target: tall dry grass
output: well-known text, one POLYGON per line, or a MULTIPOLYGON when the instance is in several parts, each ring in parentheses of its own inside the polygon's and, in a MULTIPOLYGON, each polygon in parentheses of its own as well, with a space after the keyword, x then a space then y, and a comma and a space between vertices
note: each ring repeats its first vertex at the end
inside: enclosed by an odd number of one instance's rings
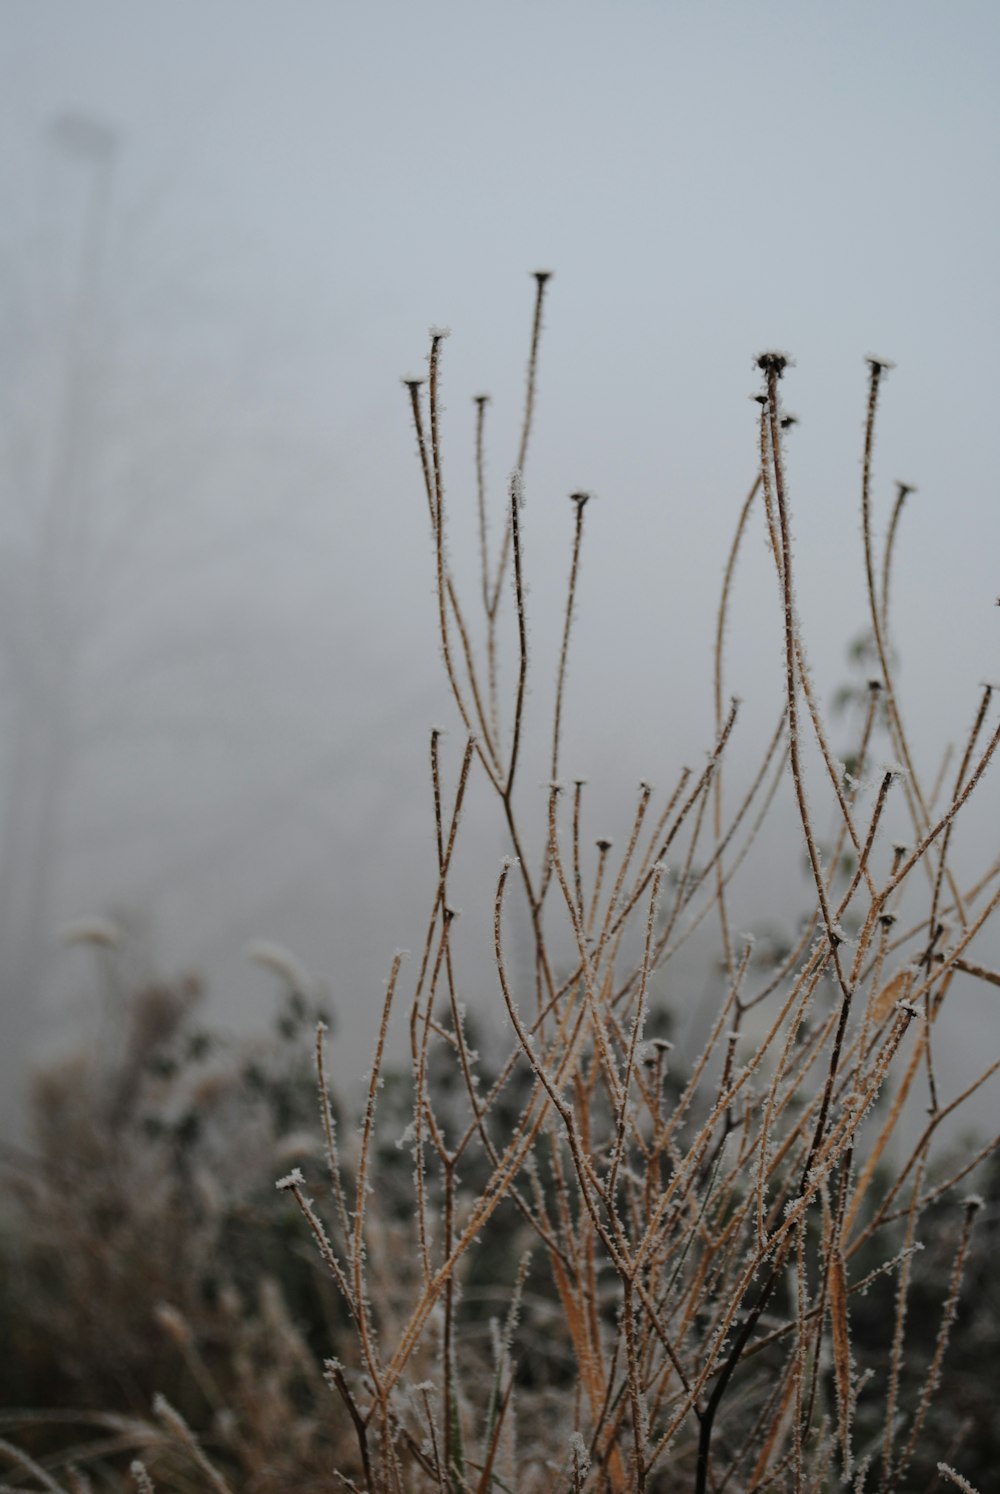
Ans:
MULTIPOLYGON (((437 616, 443 660, 466 745, 450 774, 436 729, 429 743, 437 869, 424 941, 407 990, 402 956, 392 961, 359 1128, 342 1131, 329 1089, 323 1024, 314 1039, 324 1166, 294 1167, 277 1185, 302 1213, 301 1232, 340 1300, 318 1395, 315 1366, 279 1404, 298 1407, 303 1458, 278 1467, 280 1432, 251 1468, 245 1451, 266 1412, 215 1406, 202 1441, 170 1402, 158 1402, 158 1420, 134 1420, 135 1488, 336 1488, 373 1491, 734 1491, 908 1490, 937 1477, 963 1486, 961 1437, 939 1415, 980 1199, 961 1190, 998 1137, 935 1171, 934 1148, 943 1126, 1000 1066, 991 1059, 955 1093, 939 1079, 934 1042, 965 981, 1000 982, 978 959, 975 942, 1000 901, 1000 860, 965 875, 952 862, 953 839, 1000 741, 990 687, 984 687, 955 769, 933 786, 920 781, 895 679, 889 604, 895 538, 908 489, 900 484, 881 555, 875 552, 873 441, 886 364, 870 359, 860 501, 872 656, 877 662, 847 772, 838 758, 807 663, 796 605, 782 390, 789 362, 776 352, 761 355, 757 475, 737 514, 707 666, 714 671, 715 735, 701 771, 682 770, 663 795, 644 783, 620 841, 586 844, 586 784, 560 782, 563 708, 589 497, 573 493, 569 578, 546 750, 552 782, 544 795, 522 790, 528 676, 524 472, 531 435, 547 274, 538 273, 520 448, 493 544, 485 479, 486 399, 475 400, 479 574, 462 579, 449 564, 440 389, 445 333, 431 332, 428 378, 405 380, 433 539, 437 616), (755 513, 766 531, 784 643, 784 703, 765 754, 749 773, 726 769, 739 706, 724 700, 725 641, 735 566, 755 513), (499 1056, 476 1038, 456 960, 455 861, 463 811, 475 776, 487 784, 512 852, 498 870, 493 907, 493 969, 478 982, 502 1001, 510 1042, 499 1056), (806 919, 769 969, 735 928, 734 883, 784 794, 797 812, 787 863, 809 865, 806 919), (715 926, 720 960, 707 975, 716 995, 702 1049, 675 1071, 670 1057, 671 967, 693 926, 715 926), (400 1008, 409 1032, 409 1082, 386 1072, 387 1033, 400 1008), (527 911, 529 955, 512 974, 509 907, 516 896, 527 911), (929 1300, 918 1251, 925 1228, 946 1265, 929 1300), (898 798, 910 822, 908 842, 888 844, 888 805, 898 798), (876 767, 875 741, 887 732, 895 765, 876 767), (917 1098, 927 1111, 920 1127, 902 1124, 917 1098), (834 815, 832 842, 817 830, 834 815)), ((4 1444, 22 1487, 65 1488, 40 1462, 4 1444)))

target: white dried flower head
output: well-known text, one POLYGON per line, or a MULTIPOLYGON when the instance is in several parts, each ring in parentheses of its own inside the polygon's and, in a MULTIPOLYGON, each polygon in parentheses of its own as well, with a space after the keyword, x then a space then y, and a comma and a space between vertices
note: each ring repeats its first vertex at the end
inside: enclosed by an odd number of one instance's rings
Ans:
POLYGON ((571 1435, 569 1441, 571 1455, 575 1466, 575 1472, 580 1477, 586 1477, 590 1469, 590 1460, 588 1450, 581 1433, 576 1430, 571 1435))
POLYGON ((60 927, 58 935, 60 942, 66 945, 87 944, 105 948, 119 948, 123 941, 123 931, 117 923, 110 919, 98 916, 78 918, 60 927))
POLYGON ((191 1328, 187 1321, 179 1311, 171 1305, 165 1302, 159 1302, 154 1306, 153 1315, 158 1323, 178 1345, 185 1346, 191 1342, 193 1336, 191 1328))
POLYGON ((246 947, 246 957, 251 961, 269 970, 283 980, 296 992, 305 993, 311 989, 313 982, 309 973, 298 959, 285 946, 269 941, 254 941, 246 947))
POLYGON ((160 1392, 156 1392, 152 1399, 152 1409, 157 1418, 165 1422, 170 1429, 183 1435, 186 1433, 190 1435, 186 1423, 167 1398, 160 1392))
POLYGON ((236 1414, 230 1407, 221 1407, 216 1412, 214 1418, 214 1429, 218 1437, 225 1442, 231 1441, 235 1435, 238 1424, 236 1414))
POLYGON ((144 1463, 138 1459, 134 1459, 130 1465, 130 1473, 136 1485, 139 1494, 155 1494, 155 1487, 144 1463))
POLYGON ((322 1143, 319 1137, 307 1130, 300 1130, 287 1133, 275 1141, 273 1158, 279 1165, 296 1158, 318 1156, 322 1155, 322 1143))
POLYGON ((794 366, 794 360, 785 352, 773 349, 766 350, 757 356, 755 361, 758 368, 766 374, 774 373, 780 378, 788 367, 794 366))

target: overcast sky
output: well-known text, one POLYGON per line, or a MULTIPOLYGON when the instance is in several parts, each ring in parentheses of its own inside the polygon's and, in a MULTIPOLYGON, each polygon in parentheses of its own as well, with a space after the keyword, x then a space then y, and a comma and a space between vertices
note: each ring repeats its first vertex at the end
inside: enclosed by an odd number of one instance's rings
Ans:
MULTIPOLYGON (((425 732, 450 713, 436 651, 426 510, 399 376, 422 369, 430 324, 447 324, 445 455, 456 567, 472 584, 472 394, 492 393, 488 475, 498 505, 516 448, 535 267, 553 268, 525 498, 537 699, 546 699, 568 559, 571 490, 592 490, 568 715, 566 770, 590 776, 597 812, 621 822, 642 776, 664 786, 711 743, 710 632, 729 536, 755 468, 754 354, 775 345, 795 355, 785 397, 802 422, 788 450, 801 612, 820 689, 827 699, 845 676, 844 647, 865 625, 858 504, 867 352, 896 360, 885 386, 875 471, 876 528, 883 534, 897 478, 918 485, 900 533, 893 630, 925 775, 972 718, 981 679, 999 674, 1000 424, 995 416, 1000 252, 1000 12, 994 3, 678 3, 506 0, 504 4, 86 0, 6 0, 0 12, 0 187, 3 192, 5 533, 10 554, 33 522, 17 473, 21 430, 44 452, 53 375, 69 322, 90 184, 86 167, 53 145, 48 125, 67 109, 107 122, 117 141, 101 281, 104 398, 93 463, 102 492, 99 542, 108 546, 102 660, 112 672, 111 744, 78 763, 51 919, 127 906, 149 918, 164 965, 208 967, 226 1012, 261 1016, 270 993, 241 963, 247 937, 283 939, 334 988, 352 1053, 361 1049, 392 949, 417 940, 430 863, 425 732), (128 650, 140 635, 161 658, 152 675, 128 650)), ((746 698, 746 752, 768 728, 780 695, 780 616, 759 531, 739 575, 728 686, 746 698)), ((980 817, 980 850, 996 841, 996 796, 980 817)))

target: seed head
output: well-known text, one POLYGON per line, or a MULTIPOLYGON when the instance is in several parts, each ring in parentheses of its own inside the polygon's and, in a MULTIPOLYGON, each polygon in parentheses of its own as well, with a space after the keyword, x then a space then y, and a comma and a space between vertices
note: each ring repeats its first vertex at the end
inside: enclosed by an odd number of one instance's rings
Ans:
POLYGON ((767 375, 774 374, 780 378, 783 374, 786 368, 792 365, 792 359, 785 353, 775 350, 769 350, 758 355, 756 362, 759 369, 767 375))

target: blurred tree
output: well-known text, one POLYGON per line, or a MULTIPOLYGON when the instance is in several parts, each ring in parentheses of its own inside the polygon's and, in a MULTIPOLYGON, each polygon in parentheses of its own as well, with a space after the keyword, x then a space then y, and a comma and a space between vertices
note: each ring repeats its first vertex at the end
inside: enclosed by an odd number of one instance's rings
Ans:
POLYGON ((93 446, 101 397, 105 350, 104 289, 107 241, 118 136, 108 124, 89 115, 65 114, 52 123, 49 142, 86 176, 86 193, 49 452, 48 472, 40 474, 37 519, 16 552, 5 555, 3 619, 8 691, 6 775, 0 842, 0 989, 4 1014, 6 1068, 16 1065, 28 1046, 36 1006, 56 857, 79 726, 80 661, 92 605, 87 586, 91 575, 93 446))
MULTIPOLYGON (((40 230, 33 242, 8 225, 0 286, 0 463, 6 495, 0 515, 0 1025, 0 1127, 12 1121, 41 1004, 58 975, 51 958, 60 921, 122 905, 158 920, 169 896, 189 919, 188 959, 200 939, 233 941, 234 909, 276 903, 328 827, 315 805, 339 770, 353 767, 411 706, 373 693, 372 712, 342 713, 343 729, 331 734, 331 698, 315 684, 339 643, 342 621, 329 606, 331 448, 303 422, 299 389, 284 390, 289 365, 268 356, 265 310, 240 301, 231 260, 221 281, 160 212, 156 191, 124 191, 119 136, 90 115, 64 115, 47 132, 40 230), (263 887, 248 880, 256 862, 263 887)), ((372 667, 371 649, 340 648, 339 681, 372 667)))

